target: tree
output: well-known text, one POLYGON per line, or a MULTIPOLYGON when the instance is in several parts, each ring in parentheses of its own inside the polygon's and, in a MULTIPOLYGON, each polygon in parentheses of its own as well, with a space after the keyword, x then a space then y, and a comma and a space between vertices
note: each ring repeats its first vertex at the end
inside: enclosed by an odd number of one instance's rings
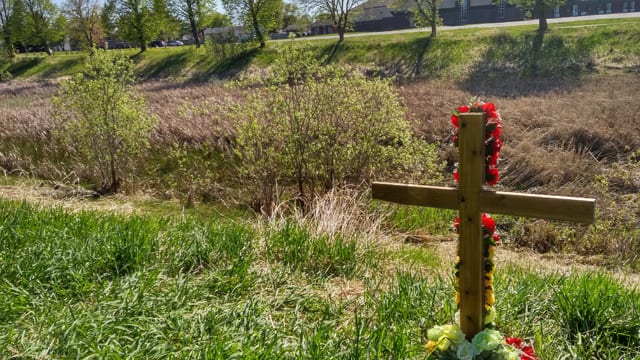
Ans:
POLYGON ((261 49, 266 46, 266 34, 271 31, 278 30, 282 24, 282 13, 283 4, 282 0, 222 0, 223 6, 227 12, 237 18, 242 19, 246 27, 251 28, 255 37, 260 44, 261 49))
POLYGON ((152 16, 152 29, 151 38, 160 38, 165 40, 176 39, 182 33, 179 19, 176 18, 171 10, 170 1, 172 0, 152 0, 152 7, 153 11, 152 16))
POLYGON ((294 27, 296 31, 305 31, 306 27, 312 22, 310 16, 302 13, 301 9, 297 5, 290 3, 284 3, 283 12, 283 21, 282 28, 285 29, 290 26, 294 27))
POLYGON ((83 49, 91 48, 97 45, 102 37, 103 33, 100 16, 100 7, 97 0, 67 0, 63 7, 63 10, 67 17, 69 26, 69 31, 71 39, 79 44, 83 49))
POLYGON ((232 26, 232 22, 230 17, 228 15, 214 11, 210 11, 205 13, 201 21, 202 31, 204 28, 227 27, 232 26))
POLYGON ((548 29, 546 10, 550 9, 563 4, 567 1, 565 0, 507 0, 507 2, 518 7, 528 15, 533 16, 538 18, 539 22, 538 32, 543 33, 548 29))
POLYGON ((118 35, 124 39, 136 43, 139 47, 141 52, 147 51, 147 43, 160 33, 163 23, 168 15, 165 4, 163 0, 113 0, 113 4, 106 5, 106 10, 112 12, 112 16, 103 16, 103 21, 116 21, 118 35))
POLYGON ((66 20, 55 5, 49 0, 22 0, 24 8, 24 26, 22 35, 22 42, 31 45, 37 45, 43 47, 51 56, 50 49, 50 44, 63 41, 66 30, 66 20))
POLYGON ((131 173, 134 158, 148 145, 148 138, 156 123, 156 119, 146 113, 144 99, 136 94, 132 86, 134 78, 132 62, 123 54, 116 52, 97 50, 88 59, 83 72, 62 83, 58 92, 53 99, 55 117, 61 121, 61 129, 56 134, 61 143, 70 149, 71 153, 76 156, 79 164, 85 164, 93 168, 99 175, 100 186, 98 193, 113 193, 118 191, 125 177, 131 173))
POLYGON ((16 39, 15 35, 18 29, 16 29, 14 25, 15 21, 16 0, 0 0, 0 30, 2 33, 2 39, 4 43, 4 48, 6 53, 10 58, 15 56, 13 44, 16 39))
POLYGON ((171 4, 180 19, 188 24, 189 30, 195 41, 196 48, 199 48, 204 39, 201 36, 201 32, 203 32, 205 24, 207 20, 207 14, 214 12, 213 9, 215 5, 211 0, 176 0, 171 4))
POLYGON ((437 26, 442 24, 442 20, 439 15, 439 9, 443 0, 401 0, 401 6, 408 9, 417 14, 419 22, 423 25, 427 25, 431 27, 431 37, 435 39, 437 32, 437 26))
POLYGON ((350 24, 350 16, 353 9, 357 6, 364 2, 364 0, 305 0, 310 7, 315 9, 318 13, 328 13, 333 24, 334 25, 339 36, 339 42, 344 41, 344 35, 350 24))
POLYGON ((117 5, 116 0, 108 0, 104 2, 100 15, 101 25, 107 36, 113 36, 117 31, 118 27, 117 22, 118 22, 117 5))

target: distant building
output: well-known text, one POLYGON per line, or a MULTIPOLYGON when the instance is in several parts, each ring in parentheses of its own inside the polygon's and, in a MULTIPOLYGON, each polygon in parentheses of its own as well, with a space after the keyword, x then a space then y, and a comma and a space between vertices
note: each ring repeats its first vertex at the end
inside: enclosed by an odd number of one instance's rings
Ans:
POLYGON ((485 23, 524 20, 526 14, 513 5, 508 4, 506 0, 500 0, 496 3, 491 0, 443 0, 440 10, 440 15, 443 20, 443 25, 460 25, 478 23, 485 23))
POLYGON ((336 33, 336 29, 332 21, 328 20, 317 20, 310 24, 308 28, 308 34, 313 35, 320 35, 336 33))
POLYGON ((407 9, 395 9, 390 7, 395 0, 371 0, 354 8, 352 13, 357 14, 353 21, 356 32, 371 31, 385 31, 410 28, 415 27, 412 15, 407 9))
MULTIPOLYGON (((439 12, 444 25, 462 25, 466 24, 499 22, 523 20, 525 16, 524 12, 513 5, 508 4, 507 0, 462 0, 443 0, 439 12)), ((393 8, 394 0, 371 0, 353 9, 358 14, 354 18, 355 31, 382 31, 414 27, 415 21, 408 10, 410 7, 399 9, 393 8)), ((568 0, 564 5, 546 10, 548 18, 631 12, 640 11, 640 0, 568 0)))
POLYGON ((222 27, 208 28, 204 29, 203 34, 205 38, 215 39, 216 41, 231 42, 242 41, 246 41, 249 37, 246 30, 243 26, 231 26, 227 27, 222 27))

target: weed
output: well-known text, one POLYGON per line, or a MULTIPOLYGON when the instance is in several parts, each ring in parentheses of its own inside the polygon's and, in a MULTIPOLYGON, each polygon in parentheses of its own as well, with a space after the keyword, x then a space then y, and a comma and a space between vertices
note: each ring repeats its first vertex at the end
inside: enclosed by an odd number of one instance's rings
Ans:
POLYGON ((640 297, 635 293, 624 288, 605 275, 597 273, 564 279, 555 295, 555 301, 560 312, 560 319, 563 323, 563 327, 568 331, 569 339, 578 343, 582 341, 588 345, 594 340, 596 347, 605 347, 613 343, 632 349, 637 347, 640 342, 640 297))

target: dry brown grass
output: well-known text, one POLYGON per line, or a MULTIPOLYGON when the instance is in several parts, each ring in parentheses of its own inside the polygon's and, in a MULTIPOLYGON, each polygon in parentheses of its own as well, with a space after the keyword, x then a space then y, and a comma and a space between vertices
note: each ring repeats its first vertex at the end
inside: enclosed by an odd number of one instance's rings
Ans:
MULTIPOLYGON (((568 249, 587 255, 597 253, 611 256, 604 261, 626 261, 640 266, 636 255, 640 250, 640 209, 638 194, 640 187, 640 156, 632 156, 640 147, 640 117, 636 116, 640 107, 637 97, 640 92, 640 74, 601 74, 569 82, 536 80, 527 83, 507 79, 502 86, 498 82, 455 84, 443 81, 420 81, 397 84, 416 133, 428 140, 441 144, 441 155, 451 166, 455 160, 455 151, 448 145, 451 134, 449 119, 452 109, 477 95, 498 105, 504 120, 504 140, 501 187, 520 191, 597 197, 599 224, 592 230, 569 236, 565 226, 556 224, 532 225, 508 223, 515 238, 529 226, 530 232, 527 237, 532 243, 528 246, 540 252, 568 249)), ((60 178, 69 174, 45 157, 55 123, 51 117, 50 98, 56 90, 55 83, 0 84, 0 164, 6 171, 23 170, 43 177, 60 178), (39 158, 25 154, 24 151, 37 151, 39 158)), ((229 99, 241 96, 238 92, 221 86, 202 84, 188 85, 155 82, 140 85, 139 89, 146 97, 150 111, 159 117, 159 125, 153 140, 156 151, 172 143, 228 145, 232 138, 232 119, 223 119, 217 109, 229 99)), ((148 181, 147 186, 161 186, 161 182, 148 181)))

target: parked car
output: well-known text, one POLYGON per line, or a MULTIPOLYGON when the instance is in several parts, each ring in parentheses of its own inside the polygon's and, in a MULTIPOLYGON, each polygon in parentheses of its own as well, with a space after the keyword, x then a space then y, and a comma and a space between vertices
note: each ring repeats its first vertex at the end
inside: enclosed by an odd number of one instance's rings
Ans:
POLYGON ((153 40, 155 41, 151 41, 148 45, 150 47, 165 47, 165 42, 162 40, 153 40))
POLYGON ((185 44, 181 41, 177 40, 172 40, 166 43, 167 46, 182 46, 185 44))

